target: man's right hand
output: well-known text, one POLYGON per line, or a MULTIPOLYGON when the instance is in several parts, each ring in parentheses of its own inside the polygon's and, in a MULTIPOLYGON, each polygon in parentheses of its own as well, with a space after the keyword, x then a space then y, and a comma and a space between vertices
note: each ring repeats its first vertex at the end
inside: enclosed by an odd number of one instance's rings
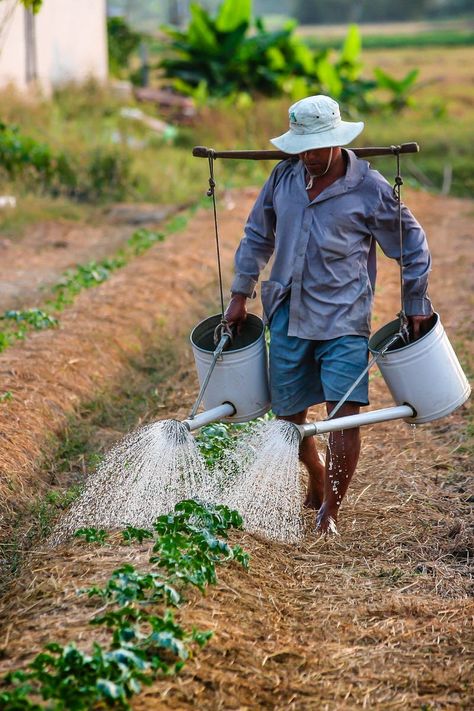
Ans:
POLYGON ((224 316, 230 326, 236 328, 237 333, 241 333, 242 326, 247 317, 247 311, 246 304, 247 298, 245 295, 236 293, 232 295, 226 310, 224 316))

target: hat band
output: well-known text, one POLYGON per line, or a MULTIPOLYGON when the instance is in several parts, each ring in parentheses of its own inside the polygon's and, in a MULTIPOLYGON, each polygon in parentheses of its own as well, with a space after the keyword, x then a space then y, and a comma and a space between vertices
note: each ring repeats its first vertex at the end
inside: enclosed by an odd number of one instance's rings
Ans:
POLYGON ((290 130, 293 134, 302 135, 310 135, 318 133, 322 133, 335 128, 342 123, 340 117, 336 117, 335 119, 331 121, 324 124, 319 123, 312 127, 305 125, 296 123, 290 121, 289 126, 290 130))

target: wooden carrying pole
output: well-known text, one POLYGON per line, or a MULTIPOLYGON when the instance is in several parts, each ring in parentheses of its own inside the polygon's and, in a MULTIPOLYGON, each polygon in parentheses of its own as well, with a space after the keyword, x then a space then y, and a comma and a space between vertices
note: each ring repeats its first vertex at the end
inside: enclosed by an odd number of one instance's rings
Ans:
MULTIPOLYGON (((218 151, 202 146, 197 146, 193 148, 192 153, 194 157, 207 158, 249 159, 252 160, 284 160, 290 158, 296 158, 297 155, 288 154, 277 150, 238 150, 218 151)), ((365 157, 387 155, 395 155, 405 153, 418 153, 419 147, 416 142, 410 142, 396 145, 381 147, 349 148, 358 157, 365 157)))

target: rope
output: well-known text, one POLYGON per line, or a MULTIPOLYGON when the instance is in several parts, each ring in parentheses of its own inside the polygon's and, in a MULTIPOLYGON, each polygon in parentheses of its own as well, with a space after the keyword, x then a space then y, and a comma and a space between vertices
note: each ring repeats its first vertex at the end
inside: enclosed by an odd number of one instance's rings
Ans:
POLYGON ((214 178, 214 159, 215 161, 214 151, 211 151, 208 158, 209 166, 209 188, 207 192, 207 196, 212 197, 215 233, 216 247, 218 271, 218 275, 221 307, 221 321, 223 325, 225 323, 224 314, 225 309, 224 304, 223 288, 221 264, 218 223, 217 216, 215 189, 216 184, 214 178))
POLYGON ((390 146, 396 157, 396 171, 395 182, 393 188, 393 194, 398 204, 398 219, 399 239, 400 257, 399 261, 400 273, 400 295, 401 307, 398 315, 400 322, 400 331, 406 343, 410 342, 409 341, 408 320, 404 309, 405 297, 404 281, 403 244, 402 210, 401 197, 401 188, 403 181, 400 171, 400 146, 390 146))
POLYGON ((214 177, 214 168, 215 152, 210 148, 208 157, 209 167, 209 188, 207 192, 207 196, 212 198, 214 219, 215 235, 219 285, 221 308, 221 321, 214 330, 214 342, 217 346, 213 354, 213 358, 210 367, 202 384, 197 398, 194 404, 188 419, 192 420, 195 416, 202 400, 217 362, 221 356, 223 351, 232 341, 233 334, 224 316, 224 301, 220 249, 215 190, 216 183, 214 177))
POLYGON ((391 146, 391 150, 396 156, 396 164, 397 166, 393 194, 398 204, 398 219, 399 237, 400 257, 399 261, 400 273, 400 290, 401 308, 398 315, 400 323, 399 330, 384 346, 383 348, 370 359, 367 366, 349 388, 339 401, 331 412, 325 419, 325 421, 332 419, 348 399, 359 383, 370 369, 386 352, 399 338, 407 345, 409 342, 408 320, 404 308, 403 251, 402 205, 401 204, 401 188, 403 181, 400 171, 400 146, 391 146))

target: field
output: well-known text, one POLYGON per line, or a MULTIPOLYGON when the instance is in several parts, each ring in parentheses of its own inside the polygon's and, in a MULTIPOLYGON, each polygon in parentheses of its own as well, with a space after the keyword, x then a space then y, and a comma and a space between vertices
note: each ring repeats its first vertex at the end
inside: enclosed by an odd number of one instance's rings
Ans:
MULTIPOLYGON (((124 562, 148 571, 150 547, 146 540, 129 545, 115 538, 106 546, 74 540, 51 548, 46 540, 98 459, 127 431, 158 419, 186 417, 197 393, 197 382, 187 337, 193 324, 218 309, 212 215, 206 198, 208 164, 190 157, 190 146, 266 148, 266 138, 285 129, 286 101, 263 102, 238 112, 225 108, 202 110, 196 125, 184 130, 177 146, 148 142, 145 131, 117 118, 118 100, 95 95, 95 117, 77 109, 81 97, 72 90, 53 111, 47 102, 28 110, 19 98, 5 103, 4 116, 49 141, 54 134, 62 148, 92 147, 94 122, 104 127, 103 136, 120 128, 123 141, 131 136, 144 142, 132 157, 133 170, 143 176, 124 203, 91 205, 67 198, 16 192, 21 210, 2 215, 0 225, 0 310, 52 309, 59 322, 52 327, 21 326, 0 355, 0 472, 2 577, 0 671, 24 668, 47 642, 70 643, 89 651, 93 641, 104 645, 110 633, 88 622, 104 608, 103 601, 85 600, 76 590, 104 582, 124 562), (72 128, 66 117, 73 105, 80 116, 72 128)), ((131 700, 132 709, 293 709, 469 709, 474 704, 472 569, 474 534, 472 515, 472 469, 474 449, 473 407, 469 403, 450 417, 413 430, 402 422, 366 427, 360 466, 341 512, 340 536, 327 540, 315 537, 312 514, 305 513, 306 535, 299 545, 278 544, 236 529, 229 540, 251 554, 248 572, 235 562, 225 565, 204 596, 194 589, 185 590, 187 601, 175 614, 180 625, 213 631, 212 639, 192 656, 178 675, 161 675, 131 700)), ((474 368, 472 299, 474 203, 468 196, 472 184, 473 49, 410 49, 366 51, 364 61, 402 75, 417 65, 424 87, 414 94, 415 104, 396 117, 369 116, 362 144, 369 145, 418 140, 423 152, 405 162, 404 199, 428 231, 434 263, 429 292, 464 367, 471 376, 474 368)), ((233 255, 247 214, 269 165, 231 164, 217 161, 217 187, 225 287, 230 285, 233 255)), ((397 265, 381 257, 374 320, 375 328, 393 318, 399 308, 397 265)), ((373 373, 370 402, 374 408, 390 404, 382 378, 373 373)), ((394 165, 387 161, 382 167, 391 181, 394 165)), ((4 191, 19 189, 13 181, 4 191)))

